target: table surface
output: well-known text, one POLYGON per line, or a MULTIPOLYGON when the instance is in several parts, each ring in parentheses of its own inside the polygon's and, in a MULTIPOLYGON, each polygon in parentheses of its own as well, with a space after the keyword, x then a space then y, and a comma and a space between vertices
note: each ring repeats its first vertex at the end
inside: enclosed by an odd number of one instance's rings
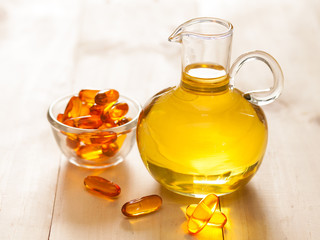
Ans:
MULTIPOLYGON (((2 91, 0 95, 1 122, 0 167, 0 239, 58 239, 220 239, 320 239, 320 186, 320 146, 320 100, 319 96, 320 84, 320 2, 316 0, 220 1, 209 1, 160 0, 156 1, 70 0, 38 0, 16 1, 0 1, 0 82, 2 91), (72 165, 65 160, 56 144, 46 117, 46 112, 51 102, 59 97, 83 88, 114 88, 126 95, 134 97, 142 104, 159 90, 180 83, 180 45, 167 42, 167 38, 178 25, 189 19, 200 16, 212 16, 226 19, 233 23, 235 31, 233 41, 232 62, 242 53, 258 49, 266 51, 275 57, 282 67, 285 78, 285 88, 280 98, 270 105, 263 107, 269 123, 269 139, 267 151, 260 169, 250 183, 237 192, 220 198, 220 207, 229 220, 224 228, 207 227, 197 235, 188 234, 183 210, 189 203, 197 203, 199 199, 183 197, 167 191, 152 179, 143 165, 136 144, 123 163, 113 168, 97 171, 82 169, 72 165), (140 218, 128 219, 121 214, 120 210, 125 201, 151 194, 160 194, 164 201, 160 211, 140 218), (122 188, 122 193, 117 199, 107 200, 88 193, 83 186, 84 177, 91 174, 98 174, 119 184, 122 188)), ((254 89, 268 84, 271 75, 262 64, 250 63, 240 73, 236 84, 239 89, 254 89)))

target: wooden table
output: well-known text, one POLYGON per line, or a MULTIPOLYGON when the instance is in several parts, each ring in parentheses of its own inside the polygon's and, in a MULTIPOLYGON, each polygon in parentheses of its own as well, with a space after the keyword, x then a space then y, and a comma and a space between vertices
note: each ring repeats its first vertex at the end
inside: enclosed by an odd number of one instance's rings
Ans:
MULTIPOLYGON (((1 121, 0 168, 0 240, 55 239, 59 240, 82 239, 238 239, 291 239, 320 239, 320 158, 320 99, 319 95, 320 85, 320 2, 315 0, 221 1, 206 1, 160 0, 156 1, 70 0, 32 0, 28 1, 0 1, 0 81, 2 90, 0 96, 1 121), (224 229, 208 227, 197 235, 188 235, 186 227, 186 219, 183 211, 186 205, 200 200, 179 196, 164 189, 150 177, 142 163, 136 145, 120 166, 100 171, 91 171, 73 166, 65 160, 55 142, 46 118, 47 108, 54 99, 83 88, 114 88, 126 95, 134 97, 142 104, 156 92, 166 87, 178 84, 180 76, 179 45, 166 42, 175 27, 187 20, 198 16, 214 16, 229 20, 234 24, 235 32, 233 42, 232 60, 244 52, 259 49, 267 51, 279 61, 285 75, 285 88, 281 97, 275 102, 263 108, 267 116, 269 125, 269 145, 262 165, 257 174, 247 186, 233 194, 220 198, 222 211, 227 215, 228 221, 224 229), (160 211, 151 215, 134 219, 126 219, 120 212, 121 206, 128 200, 155 193, 163 197, 163 205, 160 211), (87 192, 82 185, 84 177, 93 173, 98 174, 119 184, 122 188, 122 195, 115 200, 102 199, 87 192)), ((270 73, 264 73, 265 66, 253 63, 242 70, 237 81, 238 88, 258 88, 269 83, 270 73)))

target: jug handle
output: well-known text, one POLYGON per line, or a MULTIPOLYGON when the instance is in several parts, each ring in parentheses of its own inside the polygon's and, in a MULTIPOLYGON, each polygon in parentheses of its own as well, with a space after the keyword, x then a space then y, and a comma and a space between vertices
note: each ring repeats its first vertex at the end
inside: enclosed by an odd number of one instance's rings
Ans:
POLYGON ((283 83, 284 79, 282 71, 277 61, 269 54, 265 52, 261 51, 253 51, 241 55, 237 58, 231 67, 229 72, 230 78, 230 85, 232 89, 234 86, 234 80, 235 76, 240 69, 244 63, 250 60, 258 60, 264 62, 268 66, 271 71, 273 75, 273 86, 267 89, 261 90, 256 90, 245 92, 243 95, 243 97, 253 104, 260 106, 265 105, 271 103, 280 96, 281 92, 283 88, 283 83))

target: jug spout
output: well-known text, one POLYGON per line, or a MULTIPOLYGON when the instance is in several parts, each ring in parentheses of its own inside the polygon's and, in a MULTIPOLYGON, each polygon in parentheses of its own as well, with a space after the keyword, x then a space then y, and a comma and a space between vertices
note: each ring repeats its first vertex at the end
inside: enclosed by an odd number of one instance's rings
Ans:
POLYGON ((181 34, 183 31, 184 28, 181 24, 179 27, 175 29, 173 33, 169 36, 168 40, 171 42, 176 42, 180 43, 182 42, 182 38, 181 34))
POLYGON ((182 44, 182 66, 183 70, 195 64, 202 64, 218 66, 224 69, 225 73, 228 73, 230 57, 233 28, 232 24, 224 20, 216 18, 205 17, 192 19, 178 26, 169 37, 169 42, 177 42, 182 44))
POLYGON ((224 20, 216 18, 208 17, 202 17, 200 18, 195 18, 188 21, 182 24, 175 29, 173 33, 169 36, 168 40, 171 42, 177 42, 181 43, 183 36, 189 36, 208 39, 216 39, 230 37, 232 36, 233 28, 232 24, 224 20))

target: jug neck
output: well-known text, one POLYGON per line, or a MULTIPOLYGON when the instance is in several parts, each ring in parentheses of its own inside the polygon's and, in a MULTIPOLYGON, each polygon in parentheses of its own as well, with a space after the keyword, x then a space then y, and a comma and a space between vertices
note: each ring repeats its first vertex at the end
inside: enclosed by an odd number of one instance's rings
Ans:
POLYGON ((228 87, 229 79, 228 74, 229 70, 231 49, 233 27, 231 23, 217 18, 197 18, 186 22, 179 26, 172 34, 169 38, 169 41, 181 43, 182 76, 181 86, 186 89, 194 91, 207 92, 218 92, 226 90, 228 87))
POLYGON ((229 87, 229 76, 226 72, 223 66, 210 63, 195 63, 189 65, 182 69, 182 73, 180 85, 183 89, 189 91, 201 94, 220 94, 228 91, 229 87))

